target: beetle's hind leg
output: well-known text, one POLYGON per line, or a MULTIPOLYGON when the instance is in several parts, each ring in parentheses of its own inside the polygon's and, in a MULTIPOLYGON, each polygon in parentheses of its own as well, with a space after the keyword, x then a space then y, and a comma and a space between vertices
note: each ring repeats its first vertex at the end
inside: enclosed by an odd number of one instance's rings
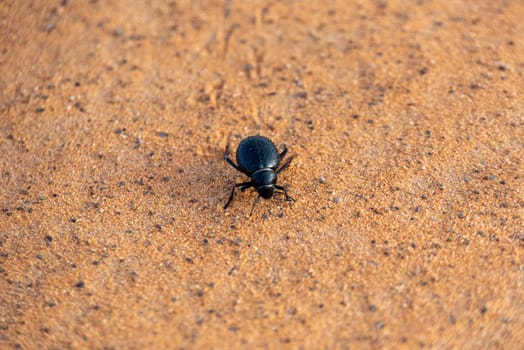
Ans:
POLYGON ((286 155, 288 151, 288 149, 286 145, 284 144, 280 147, 282 147, 282 151, 279 155, 279 160, 282 160, 286 155))
POLYGON ((228 154, 229 154, 229 141, 224 152, 224 159, 233 167, 234 167, 237 171, 242 172, 244 171, 230 158, 228 154))
POLYGON ((231 191, 230 195, 228 199, 228 200, 224 206, 224 209, 226 209, 234 198, 234 194, 235 190, 237 187, 241 187, 242 192, 243 191, 248 188, 253 186, 254 185, 250 182, 244 182, 242 183, 238 183, 233 185, 231 191))
POLYGON ((288 167, 289 167, 289 166, 291 162, 294 158, 292 157, 288 159, 288 161, 277 170, 276 169, 276 173, 277 175, 288 167))

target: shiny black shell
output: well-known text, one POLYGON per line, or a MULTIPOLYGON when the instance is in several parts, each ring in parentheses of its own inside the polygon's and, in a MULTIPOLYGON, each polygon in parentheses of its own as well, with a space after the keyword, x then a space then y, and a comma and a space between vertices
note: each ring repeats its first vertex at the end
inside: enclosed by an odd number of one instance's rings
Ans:
POLYGON ((237 149, 236 156, 236 160, 238 165, 246 175, 250 176, 254 172, 261 169, 266 168, 276 169, 280 162, 278 151, 273 142, 264 136, 250 136, 241 141, 237 149))

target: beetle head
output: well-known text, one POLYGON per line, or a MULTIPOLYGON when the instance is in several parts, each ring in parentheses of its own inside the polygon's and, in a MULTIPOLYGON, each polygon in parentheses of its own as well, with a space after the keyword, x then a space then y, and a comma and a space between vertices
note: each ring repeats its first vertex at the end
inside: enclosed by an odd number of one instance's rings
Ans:
POLYGON ((269 199, 273 194, 275 190, 275 189, 274 185, 266 185, 255 188, 260 195, 262 197, 265 199, 269 199))

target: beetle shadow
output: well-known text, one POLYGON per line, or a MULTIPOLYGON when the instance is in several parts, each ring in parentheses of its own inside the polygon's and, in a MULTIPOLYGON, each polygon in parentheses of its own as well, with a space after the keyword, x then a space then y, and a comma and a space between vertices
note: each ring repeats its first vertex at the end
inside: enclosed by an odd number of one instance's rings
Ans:
POLYGON ((231 186, 240 180, 249 181, 249 178, 241 174, 234 169, 225 161, 223 156, 224 152, 217 149, 206 157, 191 157, 189 162, 182 167, 180 162, 174 161, 172 166, 167 170, 173 174, 170 188, 168 189, 170 197, 174 199, 178 205, 190 210, 202 213, 210 209, 212 213, 219 213, 218 208, 223 208, 230 194, 231 186))

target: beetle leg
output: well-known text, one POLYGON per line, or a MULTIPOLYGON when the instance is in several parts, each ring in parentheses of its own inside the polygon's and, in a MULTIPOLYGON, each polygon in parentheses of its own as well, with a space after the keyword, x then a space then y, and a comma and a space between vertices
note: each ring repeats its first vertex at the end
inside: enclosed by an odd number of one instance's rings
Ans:
POLYGON ((252 183, 250 182, 244 182, 242 183, 237 183, 232 186, 231 192, 229 197, 228 200, 224 206, 224 210, 225 209, 228 207, 232 200, 234 196, 234 192, 237 187, 241 187, 241 189, 252 187, 252 183))
POLYGON ((238 165, 233 162, 234 161, 230 159, 226 153, 224 157, 227 162, 238 171, 240 172, 244 172, 243 171, 238 165))
POLYGON ((241 172, 245 172, 236 164, 235 164, 233 160, 228 156, 229 150, 229 143, 228 143, 225 150, 224 155, 224 159, 233 167, 238 171, 241 172))
POLYGON ((292 157, 283 165, 276 172, 277 175, 288 167, 293 159, 293 157, 292 157))
POLYGON ((279 155, 279 159, 282 160, 285 156, 287 154, 288 150, 285 144, 283 144, 282 147, 282 151, 279 155))
POLYGON ((296 200, 288 195, 287 189, 285 187, 277 185, 275 185, 275 189, 276 188, 284 193, 285 196, 287 201, 292 201, 296 202, 296 200))
POLYGON ((241 188, 240 188, 243 193, 246 189, 247 189, 254 186, 252 184, 251 182, 248 182, 247 185, 241 186, 241 188))

